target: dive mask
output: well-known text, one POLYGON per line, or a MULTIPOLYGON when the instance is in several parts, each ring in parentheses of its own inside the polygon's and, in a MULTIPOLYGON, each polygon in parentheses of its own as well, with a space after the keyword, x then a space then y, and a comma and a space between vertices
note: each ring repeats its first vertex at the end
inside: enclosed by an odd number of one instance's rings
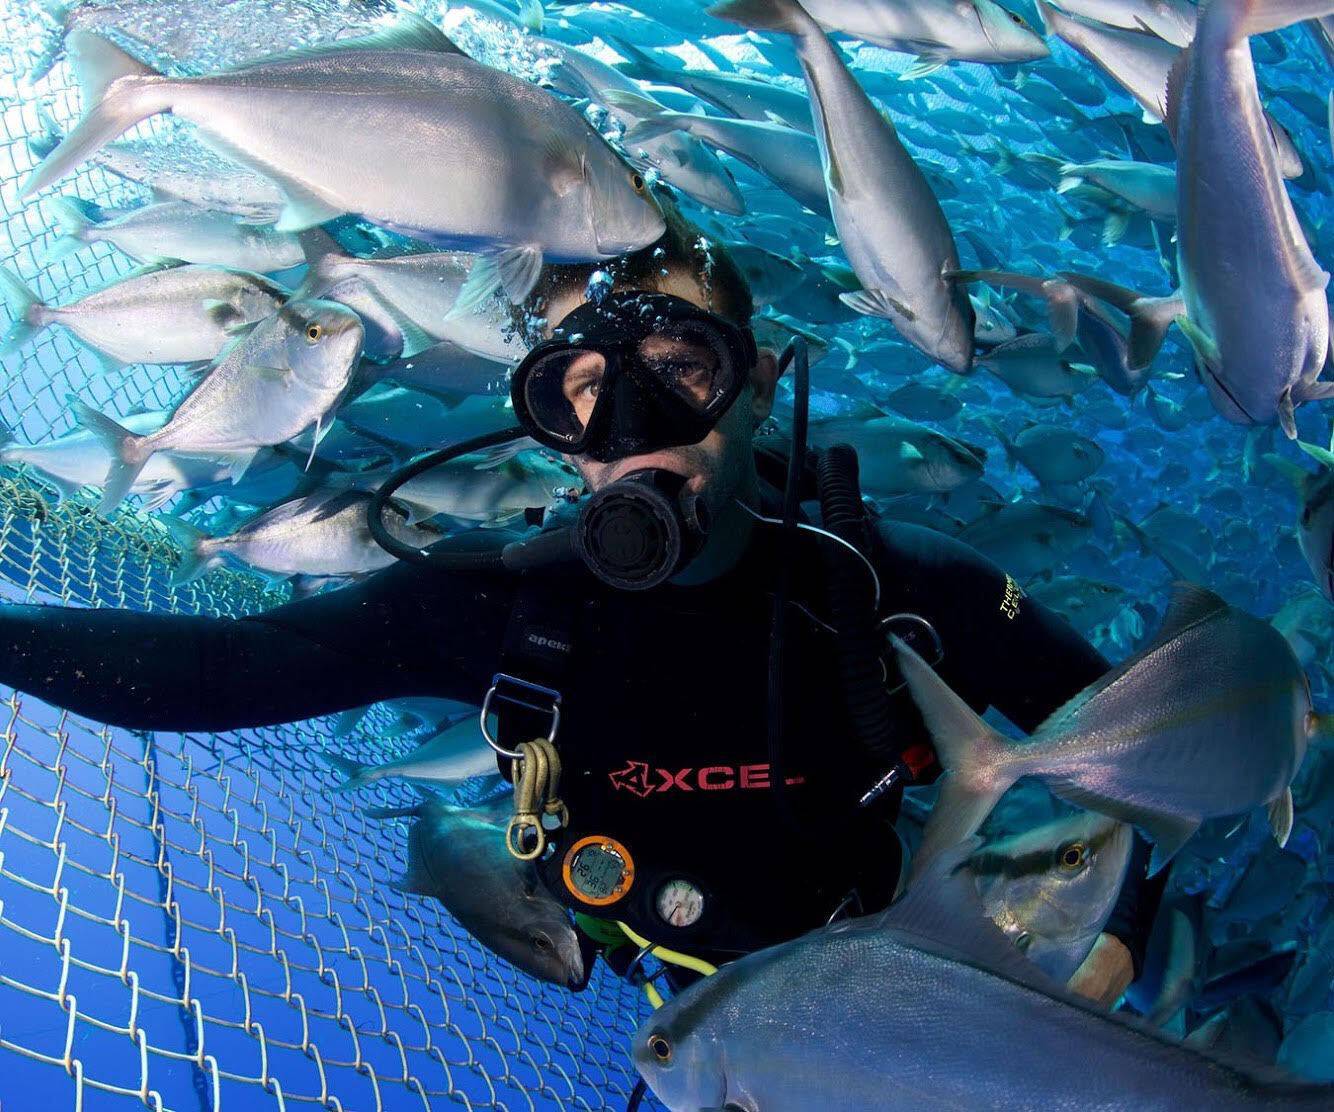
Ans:
POLYGON ((562 320, 551 339, 536 345, 513 373, 510 393, 516 417, 530 437, 553 450, 603 462, 701 441, 738 397, 758 356, 753 334, 674 295, 628 291, 580 305, 562 320))

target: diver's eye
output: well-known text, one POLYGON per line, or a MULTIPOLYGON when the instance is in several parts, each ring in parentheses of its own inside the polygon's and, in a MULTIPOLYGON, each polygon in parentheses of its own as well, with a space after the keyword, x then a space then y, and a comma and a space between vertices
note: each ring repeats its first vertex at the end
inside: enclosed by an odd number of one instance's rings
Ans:
POLYGON ((1067 870, 1074 870, 1078 868, 1085 862, 1087 855, 1087 848, 1081 843, 1072 843, 1063 849, 1060 859, 1061 867, 1067 870))
POLYGON ((323 334, 323 329, 321 325, 317 323, 311 323, 306 328, 305 333, 307 340, 312 343, 317 342, 323 334))
POLYGON ((654 1034, 648 1038, 648 1047, 650 1051, 659 1062, 666 1063, 672 1059, 672 1048, 670 1042, 660 1034, 654 1034))
POLYGON ((646 194, 646 183, 644 177, 637 173, 633 173, 630 180, 632 187, 637 194, 642 195, 646 194))

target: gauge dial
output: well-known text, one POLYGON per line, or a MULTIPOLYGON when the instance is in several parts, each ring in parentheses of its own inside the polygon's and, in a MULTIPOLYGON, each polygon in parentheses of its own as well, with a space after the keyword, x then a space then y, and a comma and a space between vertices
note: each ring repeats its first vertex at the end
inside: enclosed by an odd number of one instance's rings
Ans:
POLYGON ((658 915, 665 923, 677 927, 687 927, 696 923, 701 917, 704 907, 704 897, 699 888, 689 881, 678 878, 665 882, 656 895, 655 904, 658 915))

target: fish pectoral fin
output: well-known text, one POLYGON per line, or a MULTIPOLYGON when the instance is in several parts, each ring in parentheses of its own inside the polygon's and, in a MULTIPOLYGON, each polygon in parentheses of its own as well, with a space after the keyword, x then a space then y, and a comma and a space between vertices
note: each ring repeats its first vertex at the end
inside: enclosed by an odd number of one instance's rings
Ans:
POLYGON ((1288 387, 1280 394, 1277 404, 1277 412, 1279 423, 1288 439, 1294 441, 1297 437, 1297 431, 1295 421, 1295 406, 1292 389, 1288 387))
POLYGON ((1147 876, 1154 876, 1166 866, 1199 828, 1199 820, 1164 814, 1144 815, 1136 821, 1150 835, 1154 842, 1147 876))
POLYGON ((230 302, 218 299, 205 299, 203 302, 204 314, 211 323, 230 334, 238 323, 245 324, 245 318, 237 308, 230 302))
POLYGON ((301 231, 333 220, 344 214, 342 210, 311 193, 299 189, 288 181, 282 184, 286 200, 274 226, 275 230, 281 232, 301 231))
POLYGON ((239 482, 253 462, 260 449, 258 447, 251 449, 247 449, 230 454, 221 461, 227 465, 227 476, 234 485, 239 482))
POLYGON ((1294 808, 1291 788, 1286 788, 1279 796, 1268 804, 1267 813, 1271 829, 1276 841, 1280 847, 1285 847, 1292 831, 1294 819, 1294 808))
POLYGON ((549 136, 543 149, 542 172, 544 178, 557 196, 563 197, 573 190, 583 185, 586 180, 585 156, 583 151, 557 132, 549 136))
POLYGON ((907 440, 900 441, 898 455, 901 460, 914 462, 923 461, 925 458, 922 452, 911 442, 907 440))
POLYGON ((431 336, 415 321, 390 300, 376 295, 375 300, 391 318, 402 335, 403 345, 399 358, 407 359, 437 344, 437 339, 431 336))
POLYGON ((250 368, 258 377, 281 384, 290 389, 294 376, 291 368, 257 364, 251 364, 250 368))
MULTIPOLYGON (((522 302, 531 292, 538 280, 543 263, 543 252, 541 246, 534 244, 526 244, 505 249, 486 259, 494 266, 500 287, 504 289, 506 295, 512 303, 522 302)), ((473 278, 470 271, 469 281, 473 278)))
POLYGON ((871 316, 883 317, 892 320, 897 317, 910 322, 916 320, 916 314, 901 300, 892 293, 882 288, 873 290, 869 289, 862 289, 840 293, 839 300, 856 312, 871 316))
POLYGON ((451 308, 444 319, 449 321, 473 312, 504 288, 511 301, 522 300, 534 285, 541 267, 542 255, 540 248, 520 248, 509 248, 496 254, 479 256, 474 262, 451 308), (505 271, 510 273, 510 284, 505 281, 505 271), (511 290, 522 290, 517 298, 511 290), (529 257, 535 253, 535 262, 529 257))
POLYGON ((1199 363, 1207 367, 1214 368, 1219 367, 1221 360, 1216 340, 1192 321, 1186 314, 1182 312, 1173 319, 1186 337, 1199 363))
POLYGON ((930 865, 914 875, 902 896, 880 915, 877 927, 920 940, 925 948, 1001 974, 1020 983, 1051 992, 1058 991, 1052 981, 1016 947, 984 912, 974 874, 965 867, 969 857, 977 850, 981 840, 972 837, 963 844, 936 857, 930 865))
POLYGON ((902 81, 910 81, 919 79, 935 72, 944 66, 946 59, 925 55, 920 55, 917 60, 901 73, 898 79, 902 81))

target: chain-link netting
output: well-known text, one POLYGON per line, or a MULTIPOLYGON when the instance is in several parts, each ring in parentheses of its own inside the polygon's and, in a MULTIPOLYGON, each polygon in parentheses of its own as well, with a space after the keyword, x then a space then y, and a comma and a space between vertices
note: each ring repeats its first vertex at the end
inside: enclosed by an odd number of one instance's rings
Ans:
MULTIPOLYGON (((364 818, 355 801, 328 795, 335 777, 316 755, 340 744, 357 756, 398 757, 422 738, 381 732, 389 715, 375 712, 338 743, 324 721, 223 735, 136 734, 91 723, 17 693, 7 693, 0 774, 0 1101, 4 1108, 282 1108, 293 1104, 352 1109, 433 1107, 590 1108, 623 1105, 634 1081, 625 1046, 646 1005, 637 990, 597 970, 586 993, 574 995, 521 975, 474 942, 434 900, 400 894, 391 882, 403 872, 406 826, 364 818)), ((0 576, 7 599, 233 616, 275 605, 287 596, 254 575, 219 570, 186 587, 168 585, 178 552, 152 519, 127 510, 103 521, 87 496, 61 499, 22 468, 6 468, 0 481, 0 576)), ((131 271, 133 263, 101 244, 44 266, 43 256, 57 232, 40 202, 19 202, 18 186, 37 160, 30 143, 76 119, 79 99, 63 62, 33 86, 23 83, 41 14, 0 1, 0 263, 55 304, 131 271)), ((36 444, 70 431, 69 393, 115 415, 170 406, 186 385, 183 369, 109 371, 59 329, 47 329, 29 346, 4 358, 0 416, 16 441, 36 444)), ((142 190, 93 166, 84 166, 61 190, 108 207, 144 201, 142 190)), ((377 801, 401 806, 414 798, 402 788, 382 787, 377 801)))

